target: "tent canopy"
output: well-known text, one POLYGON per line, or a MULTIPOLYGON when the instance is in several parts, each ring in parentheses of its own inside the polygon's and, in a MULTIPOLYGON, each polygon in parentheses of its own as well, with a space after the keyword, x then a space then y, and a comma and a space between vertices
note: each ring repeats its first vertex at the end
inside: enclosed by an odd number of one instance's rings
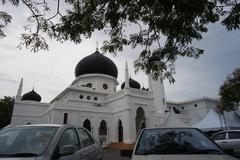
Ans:
POLYGON ((178 119, 176 114, 171 110, 168 117, 167 118, 160 126, 160 128, 172 128, 187 127, 191 127, 185 123, 179 119, 178 119))
POLYGON ((224 114, 228 130, 229 129, 240 129, 240 112, 238 111, 234 111, 230 112, 224 112, 224 114))
POLYGON ((217 130, 221 130, 226 128, 224 120, 223 115, 218 114, 217 112, 212 109, 210 109, 208 113, 205 117, 204 119, 203 119, 198 123, 192 126, 193 127, 198 128, 205 131, 208 131, 213 130, 211 131, 217 130))

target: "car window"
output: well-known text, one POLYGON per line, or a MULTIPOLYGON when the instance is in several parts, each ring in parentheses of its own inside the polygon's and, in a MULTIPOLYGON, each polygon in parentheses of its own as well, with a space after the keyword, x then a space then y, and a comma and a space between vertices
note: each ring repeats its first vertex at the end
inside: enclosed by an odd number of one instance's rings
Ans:
POLYGON ((228 137, 229 135, 229 139, 240 139, 240 132, 229 132, 228 135, 229 133, 228 137))
POLYGON ((212 137, 213 140, 222 140, 226 139, 226 133, 220 133, 212 137))
POLYGON ((27 154, 30 156, 37 156, 42 154, 47 147, 53 137, 58 129, 59 128, 53 127, 32 127, 28 126, 30 127, 22 127, 10 128, 4 129, 0 131, 0 155, 5 155, 10 157, 15 155, 22 154, 27 154))
POLYGON ((216 145, 199 131, 195 129, 152 129, 148 130, 144 130, 141 135, 137 144, 135 154, 138 155, 161 154, 198 154, 223 153, 216 145))
POLYGON ((79 138, 80 136, 80 143, 83 148, 87 147, 93 144, 94 144, 94 140, 92 138, 88 133, 88 132, 83 129, 79 128, 78 130, 80 135, 79 138))
POLYGON ((62 146, 67 145, 71 145, 75 146, 76 151, 77 150, 81 149, 80 148, 79 142, 76 130, 73 128, 69 128, 71 129, 66 129, 62 134, 58 142, 58 146, 60 150, 62 146))

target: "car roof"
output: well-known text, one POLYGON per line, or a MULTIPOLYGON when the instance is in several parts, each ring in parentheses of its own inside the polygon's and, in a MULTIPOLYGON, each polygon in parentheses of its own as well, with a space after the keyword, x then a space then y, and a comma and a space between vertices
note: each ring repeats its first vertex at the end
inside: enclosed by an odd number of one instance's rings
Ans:
POLYGON ((163 127, 165 128, 158 127, 155 127, 151 128, 145 128, 142 130, 153 130, 157 129, 155 130, 162 129, 197 129, 198 131, 198 128, 188 127, 163 127))
POLYGON ((27 124, 25 125, 11 126, 12 127, 62 127, 66 125, 56 124, 27 124))
POLYGON ((81 126, 77 125, 63 124, 27 124, 25 125, 12 126, 8 128, 17 127, 58 127, 61 128, 59 127, 64 128, 73 127, 80 128, 84 128, 81 126))

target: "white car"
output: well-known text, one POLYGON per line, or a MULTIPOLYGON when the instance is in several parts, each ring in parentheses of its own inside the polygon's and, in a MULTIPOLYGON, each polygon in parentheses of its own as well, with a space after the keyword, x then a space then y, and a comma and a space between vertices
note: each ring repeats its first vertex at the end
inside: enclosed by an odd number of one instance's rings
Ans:
POLYGON ((151 129, 143 129, 136 143, 132 156, 132 160, 238 160, 231 156, 226 154, 214 143, 204 134, 200 130, 193 128, 153 128, 151 129))
POLYGON ((215 141, 215 143, 216 143, 223 149, 227 150, 231 150, 240 151, 240 130, 224 130, 226 131, 222 131, 217 133, 213 135, 212 135, 211 139, 215 141))

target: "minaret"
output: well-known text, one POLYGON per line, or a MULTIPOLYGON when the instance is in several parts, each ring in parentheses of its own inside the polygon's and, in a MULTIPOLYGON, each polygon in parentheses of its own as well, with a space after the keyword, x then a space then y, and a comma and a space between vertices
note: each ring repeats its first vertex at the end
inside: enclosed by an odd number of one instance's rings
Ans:
POLYGON ((125 64, 125 88, 130 88, 129 83, 129 75, 127 61, 125 64))
POLYGON ((148 75, 149 91, 152 91, 153 93, 154 100, 154 104, 156 111, 156 112, 161 113, 165 113, 166 107, 167 109, 166 105, 165 90, 163 81, 163 77, 161 73, 158 78, 156 80, 151 77, 153 76, 149 75, 148 75))
POLYGON ((22 90, 23 84, 23 78, 21 78, 21 79, 17 93, 16 98, 17 101, 20 101, 21 99, 22 90))

